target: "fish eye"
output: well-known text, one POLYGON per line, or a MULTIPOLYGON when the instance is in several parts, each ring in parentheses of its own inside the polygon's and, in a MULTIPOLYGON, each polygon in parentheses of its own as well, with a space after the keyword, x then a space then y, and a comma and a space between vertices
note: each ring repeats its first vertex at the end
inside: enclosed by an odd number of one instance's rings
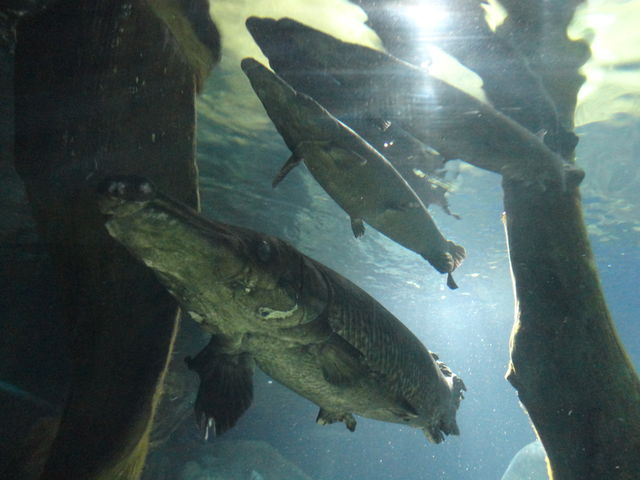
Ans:
POLYGON ((256 251, 258 259, 263 262, 267 262, 271 259, 272 251, 271 246, 267 240, 262 240, 258 243, 256 251))

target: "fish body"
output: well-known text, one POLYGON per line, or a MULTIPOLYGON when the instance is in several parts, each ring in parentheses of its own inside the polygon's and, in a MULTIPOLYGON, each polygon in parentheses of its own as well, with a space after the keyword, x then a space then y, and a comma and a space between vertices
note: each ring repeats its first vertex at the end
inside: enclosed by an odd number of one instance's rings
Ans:
POLYGON ((162 195, 147 181, 138 177, 117 177, 105 180, 100 189, 99 209, 110 216, 106 223, 107 231, 134 256, 146 264, 175 297, 183 309, 213 335, 210 344, 187 364, 200 375, 201 383, 196 405, 199 422, 208 435, 223 432, 232 426, 251 403, 253 365, 320 407, 317 422, 323 424, 343 421, 351 431, 355 428, 354 414, 383 421, 399 423, 422 429, 432 442, 441 442, 446 434, 459 434, 455 416, 464 388, 462 381, 443 364, 394 316, 365 292, 335 272, 305 256, 281 240, 246 229, 206 220, 191 209, 162 195))
POLYGON ((296 90, 311 97, 342 122, 349 126, 386 158, 409 184, 426 206, 437 204, 448 214, 453 215, 449 210, 446 195, 448 188, 442 183, 445 159, 404 130, 396 123, 381 123, 370 110, 371 100, 380 93, 370 90, 367 84, 353 85, 348 86, 340 83, 330 71, 307 56, 297 43, 290 40, 293 33, 288 23, 267 18, 250 17, 246 22, 247 28, 264 54, 269 60, 269 64, 276 74, 296 90), (417 176, 416 171, 424 173, 417 176))
POLYGON ((296 91, 271 71, 253 59, 243 59, 242 67, 275 126, 292 152, 292 156, 274 182, 278 183, 294 166, 303 161, 313 176, 325 190, 350 216, 354 233, 357 237, 364 233, 363 220, 391 239, 424 257, 440 272, 449 274, 448 286, 456 288, 450 275, 459 265, 465 257, 464 248, 444 238, 422 202, 412 189, 389 162, 375 149, 311 98, 296 91))
MULTIPOLYGON (((251 31, 259 31, 262 38, 274 31, 280 42, 295 50, 307 67, 328 75, 345 88, 368 92, 368 115, 382 124, 395 124, 448 159, 459 159, 481 168, 501 174, 507 179, 520 180, 547 188, 566 189, 565 172, 570 169, 560 156, 547 147, 542 139, 493 107, 433 76, 426 71, 383 52, 359 45, 348 43, 288 18, 277 20, 252 18, 247 22, 251 31)), ((570 183, 579 182, 580 174, 571 173, 570 183)))

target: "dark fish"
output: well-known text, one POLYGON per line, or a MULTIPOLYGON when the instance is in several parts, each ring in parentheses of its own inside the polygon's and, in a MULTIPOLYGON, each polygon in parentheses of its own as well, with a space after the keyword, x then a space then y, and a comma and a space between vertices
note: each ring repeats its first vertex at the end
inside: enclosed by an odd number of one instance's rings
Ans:
POLYGON ((350 127, 384 156, 409 184, 427 207, 432 204, 439 205, 447 214, 458 217, 450 212, 446 195, 449 189, 447 184, 443 182, 445 159, 434 150, 425 145, 403 129, 398 124, 374 118, 369 108, 372 98, 380 92, 370 90, 368 84, 344 85, 335 78, 330 70, 308 58, 295 42, 290 41, 293 25, 284 21, 278 21, 268 18, 249 17, 246 22, 247 28, 262 51, 269 60, 269 65, 274 72, 297 91, 311 97, 342 122, 350 127))
POLYGON ((438 444, 448 434, 459 434, 455 418, 464 388, 463 382, 432 355, 402 323, 360 288, 331 270, 303 255, 281 240, 249 230, 206 220, 193 210, 158 193, 147 180, 136 177, 117 177, 104 180, 99 189, 99 205, 102 212, 111 216, 105 225, 109 233, 155 272, 159 279, 176 298, 183 309, 213 335, 210 344, 187 364, 200 375, 201 383, 196 403, 197 416, 207 435, 219 434, 232 427, 251 403, 253 362, 273 378, 320 406, 317 423, 324 424, 342 421, 352 431, 356 425, 354 414, 422 429, 429 440, 438 444))
MULTIPOLYGON (((440 80, 429 75, 426 71, 383 52, 359 45, 347 43, 288 18, 270 21, 270 29, 277 31, 287 48, 295 49, 307 65, 314 65, 317 71, 328 74, 343 87, 370 92, 368 114, 379 123, 397 124, 404 130, 425 144, 431 146, 447 159, 460 159, 473 165, 501 174, 508 179, 515 179, 544 187, 565 188, 565 169, 569 169, 560 156, 548 148, 539 137, 491 106, 440 80)), ((572 174, 570 183, 579 182, 581 176, 572 174)))
POLYGON ((286 174, 303 160, 314 177, 330 196, 349 214, 354 234, 357 238, 364 233, 363 220, 396 242, 421 255, 440 272, 449 274, 447 285, 451 288, 457 288, 451 274, 465 258, 464 248, 444 238, 421 201, 407 183, 387 160, 376 150, 348 127, 338 120, 311 98, 294 90, 279 77, 256 61, 248 58, 242 61, 242 67, 271 119, 293 154, 275 178, 274 186, 282 180, 286 174))

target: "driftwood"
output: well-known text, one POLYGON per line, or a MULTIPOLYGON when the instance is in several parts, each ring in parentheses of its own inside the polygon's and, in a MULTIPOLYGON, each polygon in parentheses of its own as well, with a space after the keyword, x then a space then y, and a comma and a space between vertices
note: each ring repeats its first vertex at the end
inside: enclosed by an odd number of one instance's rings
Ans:
MULTIPOLYGON (((43 243, 47 244, 57 273, 48 288, 60 293, 64 301, 62 319, 49 319, 63 324, 70 340, 71 376, 69 390, 60 421, 45 425, 55 437, 41 479, 138 479, 148 450, 149 434, 176 328, 177 304, 151 274, 110 239, 103 227, 103 220, 93 201, 92 183, 109 173, 136 172, 148 175, 182 201, 197 207, 197 171, 195 165, 195 95, 219 54, 219 36, 209 16, 207 0, 123 1, 80 2, 75 0, 61 0, 53 2, 19 1, 2 4, 0 20, 16 20, 7 31, 13 48, 3 50, 2 64, 15 68, 15 79, 3 78, 2 84, 11 98, 15 92, 15 109, 2 124, 2 141, 23 181, 43 243)), ((19 474, 8 474, 7 478, 26 478, 19 474)))
POLYGON ((504 182, 504 199, 506 215, 506 227, 517 303, 516 320, 511 339, 511 360, 507 378, 516 389, 546 450, 553 480, 604 479, 637 480, 640 469, 640 381, 618 338, 602 292, 582 217, 578 188, 566 193, 550 192, 529 194, 519 183, 504 182))

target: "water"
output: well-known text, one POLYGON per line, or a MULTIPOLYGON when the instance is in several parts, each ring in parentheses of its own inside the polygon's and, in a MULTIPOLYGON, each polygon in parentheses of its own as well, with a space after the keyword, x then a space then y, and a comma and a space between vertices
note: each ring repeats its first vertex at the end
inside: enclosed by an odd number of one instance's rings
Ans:
MULTIPOLYGON (((348 40, 379 48, 380 40, 363 23, 365 16, 360 9, 342 0, 295 2, 246 2, 215 0, 211 11, 223 36, 223 55, 198 100, 198 134, 197 153, 202 213, 208 218, 257 230, 286 240, 303 253, 352 280, 397 316, 419 339, 465 381, 467 391, 457 416, 461 436, 448 436, 443 444, 430 445, 420 430, 359 417, 356 432, 349 432, 342 423, 326 426, 314 423, 319 408, 258 370, 254 375, 254 402, 232 430, 206 444, 200 439, 190 411, 195 392, 194 374, 181 365, 183 356, 195 354, 206 342, 206 336, 189 318, 184 318, 172 370, 181 382, 176 390, 176 409, 167 413, 178 418, 168 441, 153 449, 144 478, 150 479, 163 470, 182 480, 210 479, 275 480, 422 480, 500 480, 517 453, 536 439, 527 415, 519 403, 515 389, 504 379, 509 359, 509 337, 513 323, 514 301, 502 221, 502 190, 499 176, 461 163, 449 198, 451 210, 463 217, 459 221, 434 206, 429 210, 445 236, 465 246, 468 258, 454 274, 460 289, 448 290, 444 279, 425 260, 369 227, 361 239, 354 239, 347 215, 316 182, 304 165, 298 167, 274 190, 270 182, 290 154, 238 66, 242 57, 249 55, 266 62, 242 24, 248 15, 289 16, 348 40)), ((604 291, 620 336, 634 365, 640 365, 640 302, 636 288, 640 266, 640 123, 637 108, 638 59, 622 52, 624 45, 608 25, 602 28, 594 63, 586 69, 594 74, 606 63, 610 89, 592 84, 579 105, 577 162, 587 173, 582 189, 585 216, 604 291), (602 103, 614 86, 617 93, 615 105, 605 112, 602 103), (601 49, 619 53, 609 64, 601 49)), ((591 2, 595 12, 609 11, 611 23, 634 12, 625 3, 640 9, 639 2, 610 2, 591 2)), ((36 393, 19 390, 25 398, 51 397, 45 384, 36 393)), ((593 16, 583 15, 574 29, 594 28, 593 16)), ((23 377, 32 378, 36 367, 26 362, 23 377)), ((477 85, 477 79, 470 75, 461 82, 477 85)), ((0 382, 4 390, 14 392, 12 384, 0 382)))

